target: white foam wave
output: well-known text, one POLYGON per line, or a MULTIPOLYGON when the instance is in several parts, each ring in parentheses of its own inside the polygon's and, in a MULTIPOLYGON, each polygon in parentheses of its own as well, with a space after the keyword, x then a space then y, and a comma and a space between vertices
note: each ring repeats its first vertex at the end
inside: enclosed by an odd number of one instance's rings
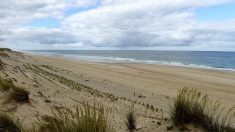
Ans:
POLYGON ((32 52, 32 53, 37 55, 54 56, 61 57, 69 59, 81 60, 86 61, 100 62, 111 63, 137 63, 154 64, 163 65, 178 66, 187 67, 196 68, 211 69, 218 70, 235 71, 235 69, 229 68, 218 68, 204 65, 192 64, 186 64, 178 62, 171 61, 153 60, 139 60, 131 58, 112 57, 96 56, 76 55, 78 54, 62 54, 58 53, 38 52, 32 52))
POLYGON ((114 63, 137 63, 154 64, 163 65, 178 66, 187 67, 196 68, 211 69, 218 70, 235 71, 235 69, 229 68, 217 68, 209 66, 204 65, 190 64, 185 64, 177 62, 169 61, 151 60, 139 60, 131 58, 127 58, 113 57, 93 56, 87 56, 71 54, 69 55, 64 55, 64 57, 69 58, 70 58, 78 60, 91 61, 97 62, 114 63))

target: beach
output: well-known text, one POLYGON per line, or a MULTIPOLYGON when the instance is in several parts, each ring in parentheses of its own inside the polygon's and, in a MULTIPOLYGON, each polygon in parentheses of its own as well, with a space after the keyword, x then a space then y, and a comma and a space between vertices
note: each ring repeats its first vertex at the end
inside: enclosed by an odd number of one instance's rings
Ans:
MULTIPOLYGON (((166 128, 172 126, 172 122, 170 118, 173 105, 178 90, 185 87, 194 88, 204 94, 208 94, 211 99, 215 101, 219 99, 222 105, 228 108, 235 104, 235 72, 233 71, 185 67, 153 64, 135 63, 112 63, 85 61, 56 57, 35 55, 27 53, 21 53, 10 51, 3 51, 9 57, 1 57, 1 60, 6 64, 0 75, 3 78, 11 80, 16 85, 25 88, 30 94, 30 104, 25 104, 5 103, 1 100, 1 106, 4 111, 12 113, 18 118, 26 128, 30 128, 37 119, 34 115, 51 115, 51 109, 57 109, 68 108, 73 110, 77 106, 81 106, 84 102, 101 104, 110 109, 111 112, 110 121, 114 126, 115 130, 121 132, 126 131, 125 120, 125 114, 131 106, 134 106, 137 117, 137 124, 139 131, 166 131, 166 128)), ((0 97, 3 101, 7 96, 2 91, 0 97)), ((189 126, 189 128, 198 131, 203 131, 199 128, 195 128, 189 126)))
POLYGON ((40 56, 35 56, 33 57, 42 64, 47 64, 69 70, 76 74, 81 74, 90 81, 87 84, 98 89, 106 91, 118 95, 124 95, 128 97, 132 97, 134 92, 136 93, 140 93, 146 96, 145 100, 150 103, 154 103, 154 105, 164 105, 165 101, 168 101, 176 96, 178 89, 185 87, 195 88, 203 92, 208 94, 212 97, 216 99, 220 99, 224 103, 229 106, 235 102, 235 72, 231 71, 214 70, 208 69, 196 68, 192 68, 176 66, 172 66, 152 64, 110 63, 86 62, 88 61, 69 60, 60 58, 40 56))
POLYGON ((59 1, 53 0, 17 0, 3 0, 0 4, 0 116, 0 132, 110 132, 177 132, 181 131, 188 132, 235 132, 235 12, 235 0, 209 0, 205 1, 171 0, 66 0, 59 1))

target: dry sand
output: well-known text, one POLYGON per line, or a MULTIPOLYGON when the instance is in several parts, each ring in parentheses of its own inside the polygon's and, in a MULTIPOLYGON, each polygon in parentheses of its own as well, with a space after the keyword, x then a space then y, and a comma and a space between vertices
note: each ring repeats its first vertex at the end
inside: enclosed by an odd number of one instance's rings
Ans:
MULTIPOLYGON (((174 98, 176 95, 179 88, 185 87, 196 88, 204 93, 208 93, 211 97, 219 99, 227 105, 233 105, 235 102, 235 72, 231 71, 223 71, 208 69, 190 68, 175 66, 158 65, 150 64, 135 64, 117 63, 113 64, 109 63, 101 63, 91 62, 72 60, 68 60, 60 58, 44 57, 40 56, 34 56, 36 60, 43 64, 46 64, 65 69, 72 71, 75 74, 82 74, 90 81, 86 83, 98 89, 110 92, 117 95, 124 95, 131 98, 134 92, 138 94, 142 94, 147 97, 145 98, 146 102, 152 103, 155 105, 159 105, 170 98, 174 98)), ((161 104, 164 106, 166 104, 161 104)))
MULTIPOLYGON (((226 106, 234 105, 235 101, 235 72, 229 71, 222 71, 205 69, 191 68, 173 66, 145 64, 109 63, 101 63, 71 60, 60 58, 13 53, 8 53, 10 57, 0 57, 3 62, 7 64, 4 69, 0 74, 1 77, 13 80, 16 85, 26 88, 30 93, 31 104, 2 104, 1 107, 3 110, 11 112, 18 117, 24 126, 30 128, 32 123, 36 121, 35 114, 42 115, 51 114, 51 108, 68 107, 72 109, 79 105, 84 101, 93 102, 98 102, 112 109, 112 113, 110 117, 115 129, 121 132, 126 131, 125 122, 125 115, 130 106, 133 104, 135 105, 136 113, 138 113, 137 120, 139 131, 166 131, 166 127, 173 125, 169 119, 169 112, 170 108, 179 88, 186 87, 196 88, 204 93, 209 94, 211 98, 218 99, 226 106), (110 93, 119 98, 117 101, 109 98, 96 97, 86 92, 82 92, 72 89, 49 76, 40 73, 38 74, 31 70, 26 68, 25 65, 36 65, 45 71, 55 74, 75 82, 85 85, 102 92, 110 93), (154 112, 146 107, 148 105, 154 105, 154 112), (48 68, 42 67, 42 65, 50 66, 48 68), (157 125, 157 122, 161 122, 162 125, 157 125), (159 119, 154 119, 149 117, 161 118, 159 119), (167 121, 160 120, 167 118, 167 121)), ((4 99, 4 93, 0 93, 0 98, 4 99)), ((179 130, 175 128, 174 131, 179 130)))

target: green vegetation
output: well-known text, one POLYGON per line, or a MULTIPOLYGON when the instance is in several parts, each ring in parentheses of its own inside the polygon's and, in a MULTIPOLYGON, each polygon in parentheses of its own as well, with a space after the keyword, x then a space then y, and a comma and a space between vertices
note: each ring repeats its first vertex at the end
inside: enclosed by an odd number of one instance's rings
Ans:
POLYGON ((108 114, 107 110, 105 110, 103 106, 99 105, 90 106, 89 104, 85 104, 84 107, 77 107, 76 111, 74 112, 68 109, 53 111, 53 116, 46 116, 38 117, 39 122, 37 124, 39 127, 39 131, 43 131, 64 132, 71 132, 75 131, 82 132, 107 132, 111 131, 111 127, 107 120, 107 114, 108 114))
POLYGON ((175 125, 183 125, 187 123, 193 123, 201 126, 210 132, 231 132, 235 131, 235 127, 234 129, 232 125, 235 115, 235 107, 230 108, 225 114, 224 112, 224 108, 220 106, 219 100, 214 102, 208 98, 208 95, 203 95, 195 89, 183 88, 178 91, 178 93, 177 98, 176 98, 172 112, 172 118, 174 122, 175 125))
POLYGON ((129 131, 131 132, 135 130, 136 130, 136 118, 134 110, 134 109, 133 105, 129 110, 127 114, 126 115, 126 125, 129 131))
MULTIPOLYGON (((132 102, 137 103, 137 102, 130 99, 128 99, 125 97, 118 97, 110 93, 105 92, 97 90, 98 89, 93 89, 93 88, 88 86, 74 81, 54 73, 59 71, 54 69, 56 68, 51 66, 45 65, 32 65, 28 64, 26 65, 22 65, 26 68, 30 70, 31 70, 37 74, 42 75, 47 79, 52 82, 53 81, 51 80, 56 81, 66 86, 79 91, 86 92, 90 93, 91 95, 96 97, 107 98, 111 100, 112 101, 118 101, 118 99, 125 100, 132 102), (48 79, 49 78, 51 79, 48 79)), ((154 107, 149 105, 150 106, 145 106, 152 109, 153 111, 154 109, 154 107)), ((143 95, 140 96, 144 97, 143 95)))
POLYGON ((43 69, 43 68, 47 68, 47 69, 51 70, 51 68, 50 66, 43 65, 42 68, 36 65, 24 65, 24 67, 33 71, 36 73, 41 75, 41 74, 47 77, 50 77, 50 79, 57 81, 62 84, 73 89, 80 91, 87 92, 94 96, 99 97, 105 97, 110 99, 114 101, 118 100, 116 99, 118 98, 113 95, 114 94, 107 93, 97 90, 85 85, 74 81, 66 78, 57 74, 49 72, 49 71, 43 69), (49 66, 50 68, 48 68, 49 66))
POLYGON ((13 85, 12 81, 8 80, 3 80, 5 79, 0 78, 0 90, 7 91, 10 89, 11 89, 11 88, 13 85))
MULTIPOLYGON (((175 125, 184 125, 190 123, 194 124, 201 127, 210 132, 231 132, 235 131, 234 125, 235 111, 235 106, 227 109, 221 106, 219 101, 213 101, 209 98, 207 94, 202 94, 195 89, 191 89, 186 87, 179 90, 171 112, 171 116, 175 125)), ((103 106, 91 106, 85 103, 84 107, 77 108, 75 112, 68 109, 52 110, 53 115, 51 116, 46 115, 44 116, 38 117, 38 121, 35 128, 39 129, 39 131, 54 131, 59 132, 68 131, 91 132, 106 132, 111 130, 111 126, 107 120, 107 112, 103 106)), ((28 69, 29 69, 47 79, 50 80, 56 81, 66 86, 76 90, 89 93, 94 96, 99 97, 109 98, 113 101, 117 101, 118 99, 127 100, 131 102, 131 100, 124 97, 119 98, 109 93, 102 92, 80 83, 74 81, 54 73, 56 72, 52 67, 44 65, 39 66, 37 65, 23 65, 28 69)), ((12 81, 4 80, 0 78, 0 90, 9 91, 9 99, 18 102, 29 102, 29 92, 24 89, 15 86, 12 81)), ((128 112, 125 117, 126 118, 125 122, 127 127, 130 132, 136 130, 136 118, 133 106, 128 112)), ((150 104, 146 104, 139 102, 137 103, 144 105, 148 109, 158 112, 157 108, 150 104)), ((133 104, 138 102, 133 100, 133 104)), ((173 129, 170 126, 169 129, 173 129)))
POLYGON ((29 92, 22 88, 18 87, 13 84, 11 80, 3 80, 1 77, 0 80, 0 90, 7 91, 9 91, 9 96, 8 101, 14 100, 15 101, 21 103, 29 102, 29 92))
POLYGON ((19 122, 14 120, 12 117, 5 113, 0 112, 0 131, 3 132, 21 132, 22 128, 19 122))
POLYGON ((53 66, 44 65, 40 65, 40 66, 50 70, 56 72, 58 72, 58 70, 55 70, 53 66))

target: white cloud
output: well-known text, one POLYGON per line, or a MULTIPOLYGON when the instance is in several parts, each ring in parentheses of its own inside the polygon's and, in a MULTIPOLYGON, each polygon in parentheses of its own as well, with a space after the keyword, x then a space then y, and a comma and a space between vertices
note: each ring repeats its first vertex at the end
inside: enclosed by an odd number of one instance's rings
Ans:
POLYGON ((223 4, 233 0, 190 0, 192 1, 184 0, 127 0, 100 0, 100 5, 95 9, 79 12, 69 17, 65 17, 64 12, 67 9, 77 7, 87 7, 96 5, 99 0, 62 0, 59 2, 56 0, 49 0, 45 1, 39 0, 24 0, 20 1, 16 0, 9 0, 0 3, 0 23, 3 27, 0 27, 0 43, 8 44, 12 46, 14 42, 19 45, 30 45, 38 47, 48 45, 48 47, 62 48, 89 47, 119 47, 123 48, 128 47, 162 47, 167 46, 178 47, 182 46, 187 47, 235 47, 234 34, 235 36, 235 19, 233 20, 212 22, 201 22, 196 20, 194 16, 195 9, 202 7, 223 4), (46 17, 59 19, 62 23, 60 27, 52 29, 48 28, 23 28, 18 25, 21 23, 26 22, 40 18, 48 18, 46 17))
POLYGON ((234 21, 224 22, 219 22, 201 23, 194 20, 194 9, 199 7, 220 4, 229 1, 210 0, 206 1, 198 0, 189 1, 181 0, 172 1, 172 0, 159 1, 155 0, 121 0, 117 1, 111 0, 103 0, 103 6, 97 9, 80 13, 70 17, 63 22, 63 28, 72 32, 77 36, 80 41, 89 46, 106 47, 144 47, 167 46, 188 46, 205 45, 216 46, 220 43, 234 45, 233 37, 235 29, 230 29, 234 27, 234 21))
POLYGON ((93 5, 95 1, 93 0, 59 0, 61 1, 55 0, 6 0, 0 2, 0 18, 1 16, 0 24, 3 25, 13 25, 18 24, 23 22, 41 18, 53 17, 59 19, 63 19, 64 15, 63 11, 71 7, 82 7, 86 6, 93 5))
MULTIPOLYGON (((75 39, 68 31, 63 31, 60 29, 42 29, 38 28, 32 29, 28 28, 28 29, 20 27, 21 24, 29 22, 33 20, 37 21, 37 19, 50 18, 55 18, 60 20, 64 19, 65 15, 64 14, 64 10, 74 7, 78 8, 81 7, 86 7, 90 5, 94 5, 95 0, 59 0, 61 1, 55 0, 45 0, 47 1, 41 0, 6 0, 0 2, 0 46, 6 46, 24 48, 31 43, 32 47, 37 44, 64 43, 62 44, 70 43, 74 43, 75 39)), ((41 46, 36 46, 39 47, 41 46)))
POLYGON ((13 41, 17 42, 19 41, 25 43, 30 43, 35 44, 33 43, 46 44, 68 44, 75 43, 77 42, 76 37, 72 34, 68 33, 70 32, 63 31, 60 29, 53 29, 43 28, 39 29, 33 28, 27 29, 29 28, 20 28, 15 30, 14 31, 14 32, 10 39, 13 41))

